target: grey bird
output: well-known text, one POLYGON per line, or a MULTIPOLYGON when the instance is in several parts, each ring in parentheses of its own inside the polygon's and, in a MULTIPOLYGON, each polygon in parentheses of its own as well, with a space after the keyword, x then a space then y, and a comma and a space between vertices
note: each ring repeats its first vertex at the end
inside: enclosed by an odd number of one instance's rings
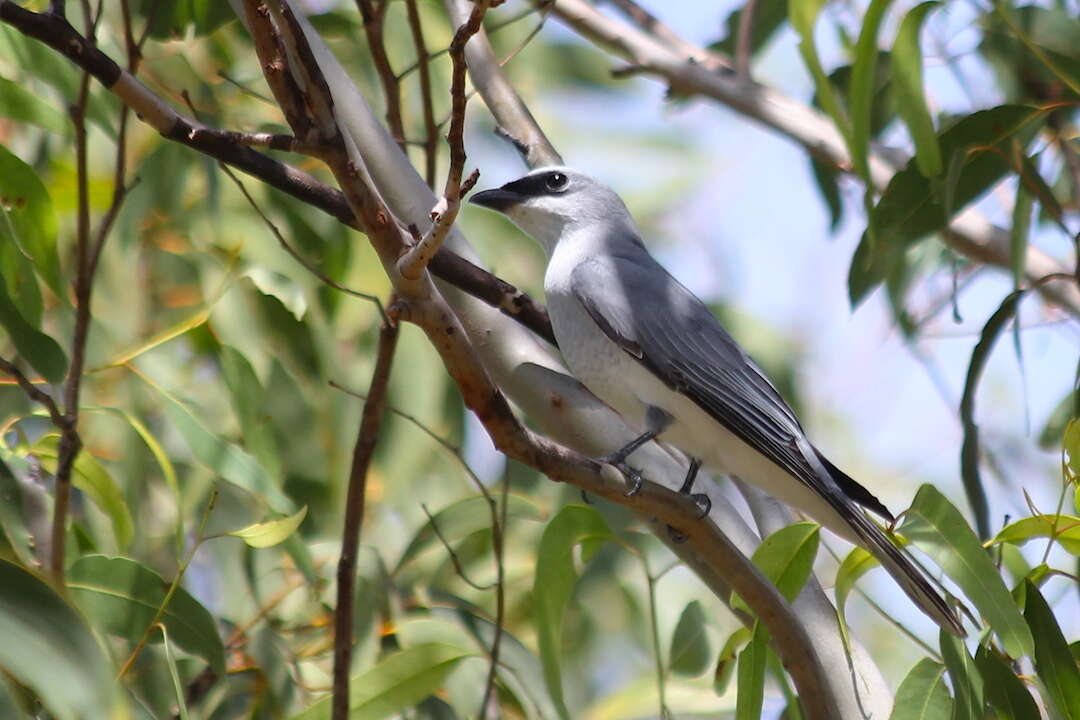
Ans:
POLYGON ((892 522, 893 516, 875 496, 836 467, 809 442, 798 419, 771 382, 728 333, 700 299, 681 284, 650 255, 625 204, 613 190, 585 174, 566 167, 546 167, 494 189, 473 194, 470 202, 502 213, 543 246, 548 258, 544 288, 553 331, 570 370, 588 389, 641 431, 640 437, 601 460, 616 465, 639 488, 641 476, 624 461, 634 449, 655 438, 679 449, 692 460, 682 491, 689 493, 699 464, 752 483, 874 555, 917 606, 945 630, 960 637, 966 634, 957 616, 922 569, 868 516, 863 507, 892 522))

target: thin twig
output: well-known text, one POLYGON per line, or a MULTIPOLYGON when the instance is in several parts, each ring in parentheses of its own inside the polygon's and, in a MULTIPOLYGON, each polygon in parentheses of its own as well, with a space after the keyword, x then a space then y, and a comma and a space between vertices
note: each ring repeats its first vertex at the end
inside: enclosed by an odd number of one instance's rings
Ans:
POLYGON ((218 494, 218 490, 216 486, 211 489, 209 498, 203 512, 194 542, 181 563, 173 580, 170 584, 160 605, 156 610, 155 614, 124 663, 117 675, 117 681, 122 680, 134 664, 142 650, 149 640, 153 630, 165 615, 169 605, 177 590, 186 571, 205 538, 203 534, 209 518, 216 505, 218 494))
POLYGON ((398 325, 387 322, 380 329, 376 360, 367 400, 365 401, 353 454, 346 497, 342 547, 337 569, 337 598, 334 619, 334 654, 332 720, 347 720, 349 713, 349 671, 351 666, 357 556, 364 512, 366 480, 385 410, 387 389, 398 337, 398 325))
POLYGON ((757 0, 746 0, 742 8, 739 20, 736 43, 735 65, 737 77, 743 82, 751 81, 750 68, 752 53, 753 30, 756 12, 757 0))
POLYGON ((442 534, 435 519, 430 512, 425 504, 421 502, 421 508, 427 518, 431 527, 437 538, 447 552, 455 569, 456 574, 468 585, 478 591, 487 591, 492 589, 495 585, 481 585, 470 579, 463 566, 457 554, 446 539, 442 534))
POLYGON ((67 421, 61 412, 52 396, 40 389, 12 362, 0 357, 0 371, 12 376, 17 383, 24 391, 31 400, 40 404, 46 408, 53 423, 58 429, 62 429, 67 421))
POLYGON ((465 55, 466 43, 480 28, 491 0, 476 0, 468 20, 456 30, 450 49, 452 63, 450 127, 447 136, 450 152, 450 165, 443 195, 431 212, 432 226, 420 241, 398 260, 397 268, 402 277, 409 281, 415 281, 426 268, 438 250, 453 224, 460 208, 460 199, 477 181, 480 172, 475 171, 463 182, 464 165, 466 160, 463 137, 467 98, 465 91, 467 65, 465 55))
POLYGON ((438 129, 434 119, 433 96, 430 72, 430 57, 424 38, 422 25, 416 0, 405 0, 409 25, 414 42, 419 79, 425 135, 423 143, 425 162, 425 179, 429 187, 434 189, 436 180, 438 129))
POLYGON ((389 3, 384 1, 372 3, 372 0, 355 0, 363 25, 373 63, 382 85, 386 103, 386 116, 388 126, 393 137, 404 152, 405 146, 405 135, 403 126, 400 82, 391 65, 383 38, 385 15, 389 3))

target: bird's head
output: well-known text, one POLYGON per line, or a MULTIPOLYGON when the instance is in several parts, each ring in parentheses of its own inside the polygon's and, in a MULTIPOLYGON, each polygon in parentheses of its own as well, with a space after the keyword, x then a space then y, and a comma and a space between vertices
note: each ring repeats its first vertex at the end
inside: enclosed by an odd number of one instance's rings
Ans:
POLYGON ((472 195, 470 202, 502 213, 551 252, 559 240, 578 230, 594 227, 612 227, 632 222, 624 204, 617 194, 605 185, 583 173, 566 167, 545 167, 534 171, 497 189, 485 190, 472 195))

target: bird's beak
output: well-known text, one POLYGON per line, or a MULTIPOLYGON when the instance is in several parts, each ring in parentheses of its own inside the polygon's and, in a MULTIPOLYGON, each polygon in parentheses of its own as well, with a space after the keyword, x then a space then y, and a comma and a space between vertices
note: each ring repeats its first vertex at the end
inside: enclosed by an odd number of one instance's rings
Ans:
POLYGON ((491 209, 500 212, 505 212, 525 199, 525 196, 520 193, 507 189, 505 186, 501 188, 482 191, 474 194, 468 199, 470 203, 491 209))

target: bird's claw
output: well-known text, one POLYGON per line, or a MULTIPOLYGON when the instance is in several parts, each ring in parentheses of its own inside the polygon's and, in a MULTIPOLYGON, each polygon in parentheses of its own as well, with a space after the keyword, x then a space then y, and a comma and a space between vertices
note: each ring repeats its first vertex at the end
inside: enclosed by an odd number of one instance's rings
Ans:
POLYGON ((698 507, 699 513, 696 519, 701 520, 707 517, 711 511, 712 503, 711 499, 705 493, 697 493, 689 495, 698 507))
POLYGON ((613 464, 623 475, 629 486, 625 493, 625 496, 632 497, 640 493, 643 486, 644 480, 642 473, 636 468, 621 462, 613 464))

